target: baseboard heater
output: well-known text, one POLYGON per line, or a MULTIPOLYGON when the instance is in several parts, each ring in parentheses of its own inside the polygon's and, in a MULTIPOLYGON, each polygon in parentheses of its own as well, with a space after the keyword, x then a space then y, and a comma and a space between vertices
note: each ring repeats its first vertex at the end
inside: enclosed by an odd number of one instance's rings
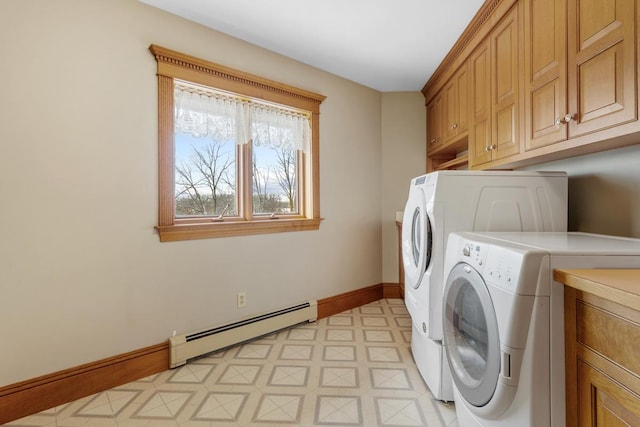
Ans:
POLYGON ((170 337, 170 369, 186 364, 188 360, 237 344, 298 324, 306 322, 314 322, 317 318, 317 303, 314 299, 307 302, 224 325, 187 334, 170 337))

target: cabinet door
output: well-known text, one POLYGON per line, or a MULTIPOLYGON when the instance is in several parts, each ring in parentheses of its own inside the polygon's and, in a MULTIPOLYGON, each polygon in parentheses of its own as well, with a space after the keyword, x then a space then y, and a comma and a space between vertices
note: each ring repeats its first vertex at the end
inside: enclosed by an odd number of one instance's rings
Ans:
POLYGON ((443 89, 443 103, 444 117, 442 122, 443 128, 443 136, 445 141, 452 139, 464 133, 468 128, 468 101, 469 89, 467 63, 465 62, 450 79, 443 89))
POLYGON ((469 134, 469 164, 471 167, 491 161, 491 100, 490 96, 491 72, 491 60, 490 56, 489 43, 486 41, 475 49, 469 59, 470 86, 469 97, 470 101, 469 134))
POLYGON ((577 373, 578 385, 577 393, 578 415, 577 426, 596 426, 609 427, 622 426, 640 426, 640 397, 598 370, 578 359, 577 373))
POLYGON ((519 40, 517 15, 518 11, 517 4, 495 28, 490 35, 492 69, 491 78, 492 128, 492 137, 491 152, 492 160, 501 159, 520 152, 520 146, 518 138, 519 126, 519 95, 518 54, 519 40))
POLYGON ((637 85, 635 65, 636 61, 636 0, 569 0, 568 33, 568 61, 569 111, 573 116, 573 120, 569 122, 569 134, 570 138, 635 120, 637 115, 637 85))
POLYGON ((568 112, 566 89, 567 80, 566 59, 567 52, 566 35, 567 21, 566 10, 566 0, 525 0, 524 5, 524 33, 525 57, 524 61, 525 107, 525 149, 529 150, 562 141, 567 138, 567 126, 561 123, 557 124, 568 112))
POLYGON ((426 109, 427 131, 427 148, 431 148, 436 144, 437 138, 436 125, 437 127, 437 117, 436 104, 435 100, 433 100, 427 104, 426 109))
POLYGON ((443 111, 442 93, 439 93, 427 106, 427 120, 428 148, 433 149, 438 147, 443 141, 442 133, 443 111))
POLYGON ((469 98, 469 82, 468 63, 465 62, 457 72, 454 77, 457 88, 457 97, 456 101, 457 107, 457 119, 455 123, 456 129, 458 134, 465 133, 468 129, 468 120, 469 98))
POLYGON ((457 105, 458 92, 455 78, 451 78, 443 89, 443 115, 442 124, 443 132, 442 132, 444 140, 450 139, 456 135, 457 105))

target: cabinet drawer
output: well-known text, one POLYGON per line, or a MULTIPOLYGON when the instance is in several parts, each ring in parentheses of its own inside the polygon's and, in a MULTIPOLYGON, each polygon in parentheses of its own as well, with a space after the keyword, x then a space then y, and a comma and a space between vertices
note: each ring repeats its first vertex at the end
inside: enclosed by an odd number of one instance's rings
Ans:
POLYGON ((577 342, 623 367, 640 377, 640 324, 621 317, 602 308, 577 300, 576 305, 576 336, 577 342))

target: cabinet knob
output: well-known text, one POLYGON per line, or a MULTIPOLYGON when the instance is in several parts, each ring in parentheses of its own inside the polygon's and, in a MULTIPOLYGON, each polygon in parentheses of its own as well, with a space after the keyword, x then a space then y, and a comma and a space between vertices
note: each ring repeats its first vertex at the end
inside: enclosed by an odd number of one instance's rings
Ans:
POLYGON ((560 126, 562 124, 566 124, 573 120, 574 119, 574 115, 572 114, 567 114, 563 117, 557 118, 555 122, 556 126, 560 126))
POLYGON ((459 124, 455 123, 451 125, 450 128, 452 130, 453 130, 457 129, 458 125, 459 124))
POLYGON ((430 142, 432 143, 432 144, 436 142, 436 138, 432 138, 430 142))

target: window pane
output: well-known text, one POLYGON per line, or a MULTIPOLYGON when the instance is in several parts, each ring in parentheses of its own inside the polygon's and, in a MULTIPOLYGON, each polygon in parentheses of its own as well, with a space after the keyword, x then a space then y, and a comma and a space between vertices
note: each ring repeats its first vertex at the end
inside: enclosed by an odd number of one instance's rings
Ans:
POLYGON ((176 133, 174 138, 175 144, 175 195, 176 217, 195 216, 219 216, 224 210, 226 215, 237 216, 236 173, 236 145, 234 141, 224 141, 206 137, 197 138, 190 135, 176 133))
POLYGON ((297 154, 295 150, 284 148, 276 148, 268 146, 254 146, 252 167, 253 177, 253 214, 295 214, 299 213, 298 209, 296 173, 297 165, 297 154))

